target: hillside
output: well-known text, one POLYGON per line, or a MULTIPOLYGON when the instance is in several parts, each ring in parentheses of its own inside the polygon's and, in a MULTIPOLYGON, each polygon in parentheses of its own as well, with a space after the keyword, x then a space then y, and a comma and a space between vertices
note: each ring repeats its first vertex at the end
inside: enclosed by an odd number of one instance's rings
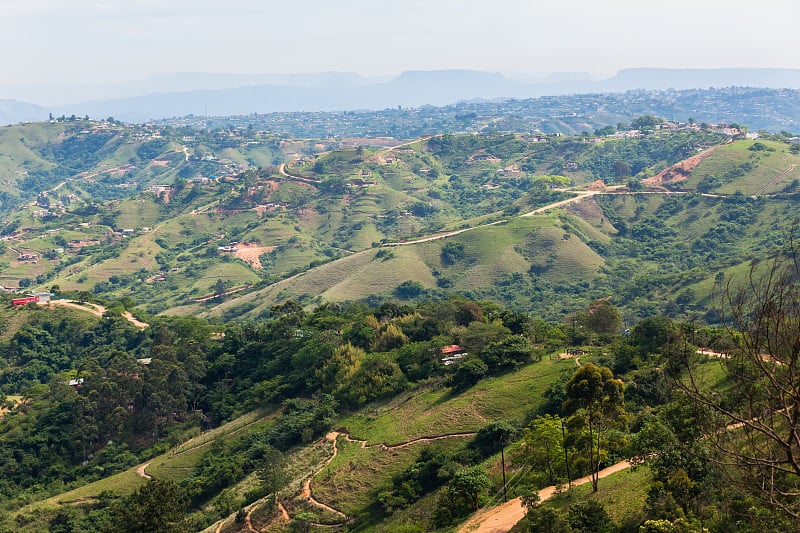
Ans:
MULTIPOLYGON (((741 269, 755 254, 770 249, 787 226, 780 214, 793 206, 800 159, 792 144, 776 140, 742 140, 716 146, 719 135, 690 131, 657 132, 638 138, 585 142, 572 138, 509 135, 432 137, 389 148, 356 148, 300 157, 287 164, 248 170, 223 179, 176 181, 170 187, 109 202, 66 206, 56 215, 36 216, 29 207, 11 215, 2 252, 7 265, 0 274, 3 285, 91 292, 103 298, 130 297, 149 313, 195 313, 225 318, 266 316, 269 307, 290 298, 307 305, 327 301, 435 297, 454 291, 472 298, 492 300, 554 320, 593 300, 612 294, 631 320, 657 311, 680 317, 701 311, 713 278, 741 269), (559 204, 533 216, 518 216, 559 204)), ((177 163, 190 163, 182 152, 177 163)))
MULTIPOLYGON (((728 417, 691 418, 695 397, 683 397, 681 381, 667 378, 658 364, 674 372, 676 344, 693 362, 688 369, 698 392, 722 393, 738 379, 726 372, 728 356, 742 362, 731 331, 653 317, 638 322, 628 336, 619 334, 620 314, 604 299, 575 315, 582 332, 488 304, 453 299, 416 306, 322 305, 309 312, 292 303, 271 309, 272 320, 225 325, 223 332, 196 318, 157 318, 143 330, 118 317, 119 307, 102 317, 51 314, 33 306, 16 311, 23 320, 5 333, 0 346, 0 388, 11 393, 0 416, 4 455, 0 525, 20 532, 51 530, 128 532, 171 527, 178 531, 287 531, 344 528, 355 531, 470 531, 481 523, 507 531, 521 518, 517 531, 537 531, 542 521, 557 521, 594 531, 704 522, 714 532, 767 517, 783 531, 793 522, 778 507, 758 501, 759 483, 730 485, 725 476, 746 471, 717 461, 731 457, 726 450, 709 462, 698 458, 720 453, 716 445, 748 442, 728 417), (615 408, 604 413, 573 405, 594 391, 595 379, 604 401, 615 408), (732 499, 750 506, 732 515, 716 506, 732 499), (470 352, 449 363, 444 350, 455 346, 470 352), (532 492, 547 502, 529 502, 532 492)), ((767 378, 751 372, 747 380, 767 378)))
MULTIPOLYGON (((732 530, 731 522, 754 524, 763 516, 786 529, 781 507, 758 500, 760 487, 772 482, 784 490, 797 482, 791 471, 775 480, 751 479, 752 471, 717 466, 749 444, 730 419, 757 425, 781 398, 749 398, 753 379, 771 383, 796 374, 792 350, 738 343, 762 330, 733 331, 719 321, 719 288, 736 291, 748 274, 770 273, 768 257, 784 258, 791 245, 799 155, 794 143, 782 137, 731 140, 698 130, 659 131, 628 139, 494 135, 434 136, 389 147, 323 151, 216 180, 174 181, 170 189, 145 191, 110 201, 77 201, 56 215, 33 216, 30 209, 15 209, 3 245, 2 283, 52 290, 75 305, 11 307, 9 295, 0 295, 0 410, 2 526, 16 530, 142 531, 155 528, 144 520, 167 509, 181 530, 228 531, 347 527, 355 531, 451 531, 480 509, 586 477, 587 484, 526 510, 515 503, 513 516, 535 530, 543 516, 579 525, 583 519, 636 528, 657 521, 713 524, 714 531, 732 530), (648 463, 648 468, 599 479, 604 467, 627 468, 630 461, 648 463), (582 396, 588 382, 601 383, 603 410, 582 396), (718 510, 732 498, 746 510, 718 510), (736 487, 722 481, 730 475, 741 476, 736 487)), ((773 277, 785 291, 765 312, 785 313, 758 323, 790 327, 768 338, 794 339, 791 297, 797 272, 773 277)), ((752 316, 736 297, 728 303, 744 330, 752 316)), ((769 454, 759 440, 748 453, 769 454)))

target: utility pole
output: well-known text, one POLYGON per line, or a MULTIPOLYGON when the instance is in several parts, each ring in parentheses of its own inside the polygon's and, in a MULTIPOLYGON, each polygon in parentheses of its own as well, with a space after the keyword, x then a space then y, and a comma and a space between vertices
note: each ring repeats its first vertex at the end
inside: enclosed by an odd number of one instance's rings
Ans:
POLYGON ((574 314, 572 318, 572 340, 571 344, 574 348, 575 344, 576 324, 577 318, 577 314, 574 314))
POLYGON ((503 478, 503 487, 504 501, 508 501, 507 490, 506 475, 505 471, 504 450, 505 444, 501 449, 502 476, 503 478))
POLYGON ((569 462, 567 450, 565 440, 565 433, 564 422, 562 418, 561 422, 562 440, 562 447, 564 451, 565 458, 565 462, 568 478, 568 488, 571 489, 571 475, 569 466, 569 462))

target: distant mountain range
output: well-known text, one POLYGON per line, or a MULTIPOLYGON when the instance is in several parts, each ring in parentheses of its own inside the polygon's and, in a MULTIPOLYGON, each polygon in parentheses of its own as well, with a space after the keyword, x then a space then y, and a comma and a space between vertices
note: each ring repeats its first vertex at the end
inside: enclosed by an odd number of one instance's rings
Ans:
POLYGON ((0 124, 9 124, 22 122, 43 121, 48 118, 48 111, 44 108, 36 105, 9 99, 0 99, 0 124))
POLYGON ((276 112, 313 111, 372 110, 398 107, 440 106, 465 100, 514 98, 518 99, 550 95, 621 92, 635 89, 658 90, 738 86, 780 88, 800 88, 800 70, 736 68, 722 69, 679 69, 636 68, 626 69, 607 79, 595 80, 583 73, 555 73, 538 80, 512 79, 500 73, 464 70, 407 71, 392 79, 366 78, 354 73, 334 72, 306 74, 274 74, 256 75, 187 73, 157 76, 146 81, 102 88, 65 89, 65 98, 71 96, 81 103, 39 106, 0 99, 0 124, 46 119, 47 113, 105 118, 111 116, 122 121, 135 122, 193 114, 218 116, 276 112), (100 90, 115 97, 81 101, 77 94, 93 94, 100 90))

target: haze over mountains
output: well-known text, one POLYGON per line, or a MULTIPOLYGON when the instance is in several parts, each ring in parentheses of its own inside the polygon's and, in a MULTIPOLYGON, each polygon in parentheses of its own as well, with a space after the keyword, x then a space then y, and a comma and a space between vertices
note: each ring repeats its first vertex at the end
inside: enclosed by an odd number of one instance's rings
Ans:
POLYGON ((500 73, 466 70, 407 71, 392 79, 366 78, 355 73, 337 72, 302 74, 266 74, 262 75, 182 73, 156 76, 145 81, 116 85, 89 87, 74 86, 58 88, 56 92, 39 87, 0 86, 0 94, 13 95, 14 100, 0 100, 0 123, 46 120, 49 113, 103 118, 111 116, 129 122, 188 115, 223 115, 301 111, 334 111, 398 107, 439 106, 470 99, 527 98, 549 95, 622 92, 635 89, 659 90, 738 86, 781 88, 800 88, 800 69, 731 68, 727 69, 684 69, 634 68, 625 69, 606 79, 593 79, 591 75, 580 73, 555 73, 542 78, 513 78, 500 73))

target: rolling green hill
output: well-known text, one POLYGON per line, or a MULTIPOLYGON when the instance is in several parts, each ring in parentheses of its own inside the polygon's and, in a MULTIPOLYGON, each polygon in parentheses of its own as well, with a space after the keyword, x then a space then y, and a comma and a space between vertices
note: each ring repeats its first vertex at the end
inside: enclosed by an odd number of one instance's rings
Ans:
MULTIPOLYGON (((205 177, 208 165, 219 165, 210 149, 198 146, 199 136, 143 137, 145 130, 128 131, 114 124, 103 124, 108 156, 103 165, 122 164, 121 153, 151 158, 146 166, 150 183, 171 183, 169 191, 130 191, 115 201, 86 203, 86 178, 67 181, 60 190, 80 192, 61 211, 30 205, 9 215, 5 242, 0 244, 0 284, 90 292, 104 298, 130 297, 150 313, 194 313, 225 318, 262 316, 271 305, 293 298, 305 305, 326 301, 435 297, 454 291, 473 298, 493 300, 555 320, 595 299, 611 295, 631 320, 657 311, 684 317, 701 311, 711 280, 778 243, 792 205, 800 157, 790 144, 776 140, 738 141, 722 144, 683 175, 689 179, 669 181, 642 191, 639 181, 720 141, 721 137, 696 131, 658 132, 639 138, 585 142, 576 138, 493 135, 435 136, 391 148, 357 148, 303 156, 282 165, 185 182, 185 168, 205 177), (529 217, 518 216, 578 194, 587 197, 529 217), (597 180, 630 188, 598 189, 597 180), (18 259, 25 253, 38 255, 35 261, 18 259)), ((47 136, 79 139, 78 125, 60 123, 31 126, 28 144, 14 144, 8 132, 9 153, 18 158, 23 146, 39 146, 47 136)), ((205 137, 235 164, 262 144, 237 146, 213 131, 205 137)), ((110 189, 96 182, 101 197, 110 189)), ((284 149, 300 150, 299 145, 285 144, 284 149)))

